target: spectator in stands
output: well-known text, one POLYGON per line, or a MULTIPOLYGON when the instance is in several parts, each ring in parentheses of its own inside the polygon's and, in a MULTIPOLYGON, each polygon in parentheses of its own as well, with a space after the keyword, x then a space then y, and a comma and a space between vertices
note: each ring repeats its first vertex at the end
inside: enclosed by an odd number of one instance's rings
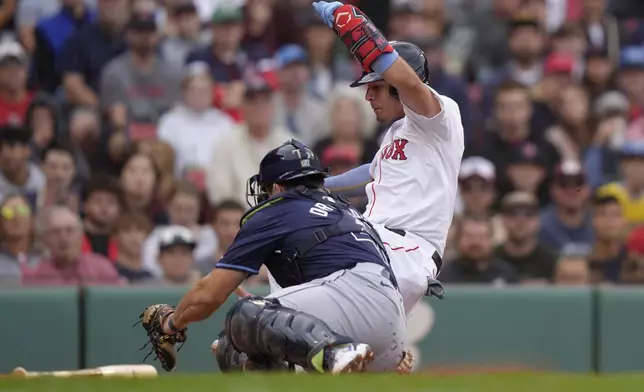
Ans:
MULTIPOLYGON (((242 44, 245 51, 253 61, 259 61, 270 57, 277 48, 285 43, 290 43, 287 37, 281 37, 279 33, 285 31, 286 26, 277 26, 276 23, 288 23, 293 24, 293 21, 277 20, 276 10, 275 2, 271 1, 257 0, 247 0, 243 9, 245 29, 244 39, 242 44), (289 42, 282 42, 286 39, 289 42)), ((297 30, 295 25, 290 26, 292 30, 297 30)), ((297 31, 293 31, 292 34, 297 34, 297 31)))
POLYGON ((493 255, 493 228, 491 222, 488 218, 464 217, 460 220, 456 240, 459 253, 456 259, 446 262, 441 272, 441 281, 445 283, 490 283, 498 285, 508 283, 517 283, 519 278, 516 270, 505 261, 497 258, 493 255))
POLYGON ((72 1, 70 0, 21 0, 17 2, 17 8, 15 12, 15 25, 18 39, 28 52, 33 53, 36 46, 35 30, 37 25, 43 20, 47 19, 58 13, 62 7, 59 5, 72 1))
POLYGON ((244 206, 232 200, 225 200, 215 207, 214 214, 211 223, 216 235, 217 249, 213 254, 206 258, 201 258, 197 259, 198 263, 198 268, 203 276, 211 272, 215 265, 223 256, 235 238, 239 230, 241 220, 245 210, 244 206))
POLYGON ((515 268, 522 283, 545 283, 551 280, 554 276, 556 261, 556 256, 554 252, 540 244, 538 239, 539 227, 539 208, 538 201, 533 194, 518 191, 508 194, 501 200, 501 215, 507 236, 507 240, 495 248, 494 256, 507 262, 515 268))
POLYGON ((553 203, 542 212, 540 238, 541 243, 555 250, 559 250, 567 244, 573 244, 591 246, 594 240, 591 215, 588 209, 588 203, 590 195, 590 189, 583 169, 577 161, 564 161, 556 168, 551 187, 551 194, 553 203))
POLYGON ((123 283, 117 271, 111 262, 103 256, 90 253, 83 254, 81 251, 83 235, 83 230, 81 222, 78 216, 66 207, 54 206, 42 211, 38 219, 37 228, 48 253, 47 257, 43 258, 35 268, 25 270, 23 274, 23 285, 118 285, 123 283))
POLYGON ((83 253, 94 253, 102 255, 112 260, 118 260, 118 248, 116 243, 111 237, 116 219, 124 212, 124 204, 122 191, 118 184, 109 177, 99 177, 94 178, 85 189, 83 204, 83 226, 85 233, 85 237, 83 243, 83 253))
POLYGON ((327 135, 324 131, 326 130, 325 103, 311 94, 309 89, 310 77, 310 69, 308 55, 303 47, 292 44, 280 48, 275 55, 275 59, 278 70, 278 74, 280 89, 276 94, 276 112, 274 125, 286 128, 300 140, 306 144, 311 144, 327 135))
MULTIPOLYGON (((175 186, 173 193, 171 195, 167 208, 169 219, 169 225, 176 226, 181 226, 191 230, 193 238, 195 239, 194 258, 196 260, 211 258, 215 253, 217 249, 217 237, 213 229, 210 225, 199 225, 199 219, 202 211, 201 204, 201 195, 198 189, 192 184, 188 182, 178 182, 175 186)), ((161 273, 161 267, 157 264, 159 245, 161 238, 167 227, 164 226, 155 228, 145 241, 142 258, 145 268, 158 275, 161 273)))
POLYGON ((156 223, 161 223, 167 220, 158 199, 156 195, 157 183, 159 176, 152 158, 148 155, 143 153, 133 152, 126 160, 121 172, 120 180, 123 192, 126 210, 133 212, 141 212, 148 216, 156 223))
POLYGON ((42 93, 35 95, 25 114, 24 127, 32 134, 32 153, 31 160, 40 164, 43 150, 54 141, 55 137, 60 137, 59 127, 61 126, 61 117, 55 101, 49 96, 42 93))
POLYGON ((145 283, 150 282, 155 276, 145 268, 142 257, 144 241, 152 230, 152 222, 145 215, 138 213, 127 213, 118 217, 114 224, 113 238, 114 238, 119 251, 117 260, 113 260, 116 268, 120 276, 132 284, 145 283))
POLYGON ((519 150, 511 151, 505 175, 508 181, 500 186, 502 196, 511 191, 524 191, 536 195, 539 201, 540 206, 546 206, 550 201, 547 183, 550 162, 543 152, 534 148, 534 144, 526 143, 519 150))
POLYGON ((581 24, 589 47, 595 50, 601 50, 607 53, 612 63, 616 65, 619 60, 620 34, 618 22, 614 16, 606 12, 607 4, 607 0, 587 0, 582 2, 582 9, 581 24))
POLYGON ((582 60, 588 49, 587 41, 582 28, 578 23, 572 22, 566 22, 556 31, 550 35, 550 49, 553 53, 551 54, 564 54, 569 56, 575 61, 582 60))
POLYGON ((592 212, 593 218, 592 222, 595 235, 595 239, 589 261, 592 283, 612 282, 615 283, 619 282, 622 267, 627 258, 628 254, 625 246, 624 235, 626 227, 626 223, 621 206, 618 200, 612 196, 596 196, 593 199, 593 207, 592 212))
POLYGON ((380 147, 372 137, 376 127, 375 115, 359 90, 342 85, 336 85, 327 100, 327 109, 325 118, 328 119, 329 136, 319 141, 313 147, 313 151, 321 158, 328 147, 335 146, 353 150, 355 155, 359 157, 359 163, 370 163, 380 147))
POLYGON ((175 152, 171 145, 162 140, 152 139, 139 142, 137 146, 137 151, 150 157, 154 165, 155 170, 158 175, 156 183, 156 195, 159 202, 164 205, 168 202, 170 195, 174 190, 174 186, 177 178, 175 176, 175 152))
POLYGON ((310 88, 313 95, 322 99, 326 98, 332 91, 335 84, 339 81, 352 80, 356 79, 359 74, 358 63, 335 50, 335 44, 337 41, 337 37, 333 30, 329 28, 311 8, 310 12, 302 16, 302 23, 304 42, 305 48, 309 56, 311 73, 310 80, 310 88))
POLYGON ((555 146, 563 160, 579 161, 583 160, 586 148, 590 145, 593 134, 593 126, 590 115, 590 97, 583 87, 576 85, 570 85, 563 87, 560 83, 559 87, 560 91, 557 98, 554 102, 555 114, 558 120, 557 124, 551 127, 546 130, 546 139, 555 146))
POLYGON ((426 36, 429 34, 428 15, 425 9, 423 2, 418 0, 410 0, 399 2, 390 2, 389 11, 388 38, 391 40, 401 40, 426 36))
POLYGON ((630 46, 622 49, 621 56, 620 66, 618 74, 618 84, 621 90, 625 93, 629 100, 631 105, 631 117, 634 118, 644 115, 644 47, 634 46, 630 46))
POLYGON ((583 81, 585 86, 593 100, 606 91, 614 90, 616 88, 615 73, 616 68, 611 60, 604 51, 599 51, 595 49, 592 49, 586 54, 583 81))
POLYGON ((162 114, 172 106, 179 96, 181 75, 181 70, 163 59, 156 53, 159 40, 154 14, 138 12, 132 16, 126 27, 126 39, 128 46, 128 51, 110 61, 105 67, 101 76, 100 98, 101 104, 109 115, 111 122, 124 138, 123 131, 127 134, 129 140, 136 141, 154 138, 156 134, 156 123, 162 114), (124 105, 125 110, 117 108, 124 105))
POLYGON ((39 193, 45 187, 45 176, 37 165, 30 162, 29 159, 31 152, 29 145, 31 138, 31 134, 26 130, 22 128, 11 126, 0 127, 0 198, 9 193, 14 192, 18 192, 31 195, 39 193))
POLYGON ((122 35, 122 29, 129 16, 128 8, 130 0, 98 0, 97 17, 95 22, 86 24, 76 29, 63 46, 57 58, 58 62, 57 66, 62 78, 62 84, 66 100, 72 105, 99 107, 99 99, 100 79, 103 68, 110 60, 124 52, 126 48, 122 35))
POLYGON ((190 0, 184 1, 176 2, 168 7, 173 22, 176 27, 175 33, 166 38, 161 44, 161 53, 164 59, 176 66, 183 66, 189 54, 200 47, 204 43, 202 38, 201 27, 196 7, 190 0))
POLYGON ((237 127, 228 115, 212 106, 213 98, 213 82, 203 63, 194 63, 189 66, 189 70, 182 83, 182 96, 179 102, 159 120, 159 138, 169 143, 174 149, 176 154, 175 171, 177 177, 204 176, 203 170, 207 167, 210 162, 212 152, 226 135, 237 127))
POLYGON ((563 249, 556 266, 554 282, 556 285, 567 286, 585 286, 591 283, 591 275, 588 262, 586 255, 583 251, 572 249, 563 249))
POLYGON ((80 209, 80 202, 78 190, 73 188, 73 181, 75 177, 76 167, 74 160, 74 153, 71 147, 63 142, 53 142, 42 152, 42 168, 46 181, 45 186, 40 193, 36 194, 35 204, 37 210, 54 205, 64 205, 77 213, 80 209))
MULTIPOLYGON (((223 83, 228 83, 242 80, 243 74, 243 70, 248 60, 241 47, 241 42, 244 34, 243 17, 243 11, 239 8, 229 7, 223 7, 214 11, 211 21, 212 33, 212 41, 204 47, 199 48, 190 53, 186 59, 186 63, 198 62, 205 62, 210 68, 211 74, 214 80, 223 83)), ((244 92, 238 87, 234 91, 239 95, 244 92)))
POLYGON ((293 137, 290 133, 283 128, 272 126, 275 109, 273 91, 264 81, 250 81, 247 86, 244 101, 244 116, 247 123, 239 129, 226 135, 213 151, 210 165, 208 166, 206 182, 207 188, 207 194, 211 204, 216 205, 227 199, 235 200, 242 205, 246 205, 246 182, 252 175, 256 174, 261 160, 267 152, 293 137))
POLYGON ((628 253, 628 258, 624 263, 620 275, 620 282, 628 284, 644 284, 644 226, 640 226, 631 232, 627 239, 626 246, 628 253))
MULTIPOLYGON (((543 181, 544 177, 559 160, 558 154, 555 148, 536 131, 531 128, 530 119, 532 115, 532 106, 528 89, 517 83, 510 82, 501 84, 496 93, 494 112, 494 120, 491 126, 490 133, 478 143, 474 140, 466 146, 466 156, 478 155, 489 159, 495 166, 497 173, 497 188, 502 196, 514 188, 509 175, 508 168, 511 162, 526 158, 530 160, 536 157, 546 165, 544 174, 542 169, 531 170, 527 173, 519 171, 515 177, 530 182, 529 186, 534 187, 543 181)), ((539 196, 540 202, 547 201, 547 188, 545 182, 541 187, 539 196)))
POLYGON ((539 82, 543 73, 542 57, 545 44, 545 35, 537 20, 528 18, 516 18, 509 23, 508 39, 509 59, 504 67, 497 72, 486 84, 482 105, 482 111, 487 118, 491 112, 493 103, 494 91, 498 85, 506 81, 512 81, 524 86, 533 86, 539 82))
POLYGON ((27 89, 28 61, 28 57, 23 48, 18 43, 10 41, 0 42, 0 126, 8 124, 15 125, 22 125, 25 117, 26 112, 33 98, 34 94, 27 89))
POLYGON ((75 160, 77 167, 77 182, 82 183, 86 183, 90 180, 90 176, 92 168, 100 169, 100 155, 99 150, 104 149, 99 144, 99 138, 101 134, 100 124, 97 111, 90 108, 79 107, 72 110, 69 116, 68 136, 75 153, 75 160))
POLYGON ((194 258, 193 251, 196 246, 196 241, 190 229, 180 226, 169 226, 160 234, 158 263, 161 267, 162 271, 161 283, 172 285, 189 285, 193 284, 200 278, 200 274, 194 268, 196 267, 194 258))
MULTIPOLYGON (((61 76, 56 66, 62 49, 66 41, 72 36, 76 29, 93 22, 95 18, 95 13, 86 0, 60 0, 60 9, 57 8, 46 17, 39 20, 34 19, 32 24, 21 26, 21 41, 33 55, 33 64, 36 85, 41 89, 50 93, 55 92, 61 82, 61 76)), ((38 2, 40 6, 57 2, 49 0, 23 0, 20 4, 38 2)), ((35 4, 31 7, 38 8, 35 4)))
POLYGON ((356 167, 360 164, 359 157, 355 148, 352 148, 348 146, 335 145, 331 145, 325 148, 320 156, 323 165, 329 168, 329 174, 332 176, 338 175, 346 172, 356 167))
POLYGON ((613 196, 618 200, 622 206, 625 218, 630 226, 634 226, 644 223, 644 142, 626 142, 622 147, 620 151, 620 167, 623 178, 621 182, 612 182, 601 187, 598 191, 602 196, 613 196))
POLYGON ((41 255, 34 246, 32 215, 32 211, 27 200, 20 194, 14 193, 6 195, 0 204, 0 285, 15 284, 20 284, 22 275, 22 268, 32 268, 40 261, 41 255))

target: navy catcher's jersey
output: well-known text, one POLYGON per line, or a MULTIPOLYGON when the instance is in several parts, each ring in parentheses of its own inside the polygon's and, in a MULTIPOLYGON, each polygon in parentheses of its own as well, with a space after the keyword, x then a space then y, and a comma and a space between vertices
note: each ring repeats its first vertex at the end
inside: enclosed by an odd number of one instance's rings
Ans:
POLYGON ((318 279, 340 270, 353 268, 357 263, 366 262, 376 263, 387 268, 393 278, 388 259, 383 251, 379 236, 368 233, 373 230, 359 212, 344 203, 324 194, 318 194, 319 201, 296 193, 285 193, 276 196, 261 204, 245 215, 239 232, 232 245, 215 267, 238 270, 253 274, 257 274, 264 263, 279 285, 284 288, 318 279), (289 257, 304 241, 309 243, 315 232, 332 227, 341 227, 344 234, 336 235, 316 244, 304 254, 292 261, 289 257))

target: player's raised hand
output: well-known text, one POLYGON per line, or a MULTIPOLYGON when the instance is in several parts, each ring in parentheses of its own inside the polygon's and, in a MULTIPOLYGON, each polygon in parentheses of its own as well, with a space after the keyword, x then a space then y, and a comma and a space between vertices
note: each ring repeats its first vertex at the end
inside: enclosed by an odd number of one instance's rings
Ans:
POLYGON ((320 1, 316 2, 313 2, 313 6, 315 10, 323 21, 331 28, 333 27, 334 18, 334 14, 335 10, 343 5, 343 3, 337 1, 333 2, 320 1))

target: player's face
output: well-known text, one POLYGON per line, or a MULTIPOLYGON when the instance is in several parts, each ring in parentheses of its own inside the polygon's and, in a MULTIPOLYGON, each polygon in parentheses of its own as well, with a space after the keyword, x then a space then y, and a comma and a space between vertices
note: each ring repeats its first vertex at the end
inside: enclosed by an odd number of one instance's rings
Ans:
POLYGON ((401 102, 390 94, 389 85, 383 81, 368 83, 365 98, 370 104, 376 115, 376 118, 379 123, 390 123, 405 116, 401 102))

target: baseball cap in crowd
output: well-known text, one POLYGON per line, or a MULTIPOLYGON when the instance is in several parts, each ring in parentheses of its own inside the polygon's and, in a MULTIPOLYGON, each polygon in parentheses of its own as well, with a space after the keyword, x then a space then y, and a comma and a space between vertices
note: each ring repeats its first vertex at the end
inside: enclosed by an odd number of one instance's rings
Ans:
POLYGON ((574 71, 576 66, 576 62, 574 57, 568 54, 564 53, 550 53, 546 58, 544 64, 544 71, 546 74, 561 73, 565 73, 570 74, 574 71))
POLYGON ((501 208, 502 212, 510 214, 516 213, 519 210, 527 212, 530 214, 537 214, 539 206, 537 197, 531 193, 524 191, 515 191, 507 194, 501 200, 501 208))
POLYGON ((289 44, 283 46, 279 48, 275 54, 274 59, 278 68, 282 68, 294 64, 308 64, 308 54, 306 50, 301 46, 294 44, 289 44))
POLYGON ((144 32, 153 32, 157 30, 157 26, 156 17, 153 13, 149 12, 135 12, 130 18, 127 24, 127 28, 135 31, 144 32))
POLYGON ((188 228, 183 226, 173 225, 162 229, 159 238, 159 250, 162 251, 174 246, 185 246, 193 249, 196 247, 197 243, 196 239, 192 231, 188 228))
POLYGON ((531 27, 535 29, 540 29, 540 25, 538 20, 530 15, 519 15, 508 22, 508 32, 511 33, 516 29, 522 27, 531 27))
POLYGON ((626 96, 622 93, 618 91, 608 91, 597 97, 593 106, 594 114, 599 117, 606 117, 612 115, 629 112, 630 104, 626 96))
POLYGON ((5 41, 0 44, 0 65, 4 65, 8 62, 17 62, 21 64, 25 64, 28 60, 28 57, 24 49, 18 42, 10 41, 5 41))
POLYGON ((509 157, 508 164, 531 164, 539 166, 547 166, 546 160, 539 146, 531 142, 527 142, 517 148, 513 149, 509 154, 508 159, 509 157))
POLYGON ((638 46, 629 46, 622 49, 620 56, 620 69, 640 69, 644 70, 644 47, 638 46))
POLYGON ((243 22, 243 18, 244 18, 242 9, 238 7, 233 7, 221 6, 215 10, 212 16, 211 21, 212 24, 216 25, 235 24, 243 22))
POLYGON ((253 75, 245 78, 245 90, 244 95, 246 99, 254 98, 260 95, 267 95, 271 94, 274 90, 273 88, 266 80, 262 75, 253 75))
POLYGON ((496 177, 495 167, 493 163, 487 159, 479 156, 467 157, 462 162, 458 178, 461 182, 474 177, 480 178, 490 183, 495 181, 496 177))
POLYGON ((424 10, 424 6, 421 0, 395 0, 390 3, 389 11, 391 15, 405 15, 412 14, 416 15, 419 14, 423 14, 424 10))
POLYGON ((355 165, 359 162, 359 158, 356 150, 348 147, 336 146, 337 145, 332 145, 323 150, 321 161, 324 166, 330 166, 334 164, 342 164, 355 165))
POLYGON ((644 141, 626 141, 622 146, 619 152, 619 156, 626 158, 644 158, 644 141))
POLYGON ((579 162, 572 160, 568 160, 562 162, 555 167, 553 178, 553 184, 563 187, 580 187, 586 184, 586 176, 582 166, 579 162))

